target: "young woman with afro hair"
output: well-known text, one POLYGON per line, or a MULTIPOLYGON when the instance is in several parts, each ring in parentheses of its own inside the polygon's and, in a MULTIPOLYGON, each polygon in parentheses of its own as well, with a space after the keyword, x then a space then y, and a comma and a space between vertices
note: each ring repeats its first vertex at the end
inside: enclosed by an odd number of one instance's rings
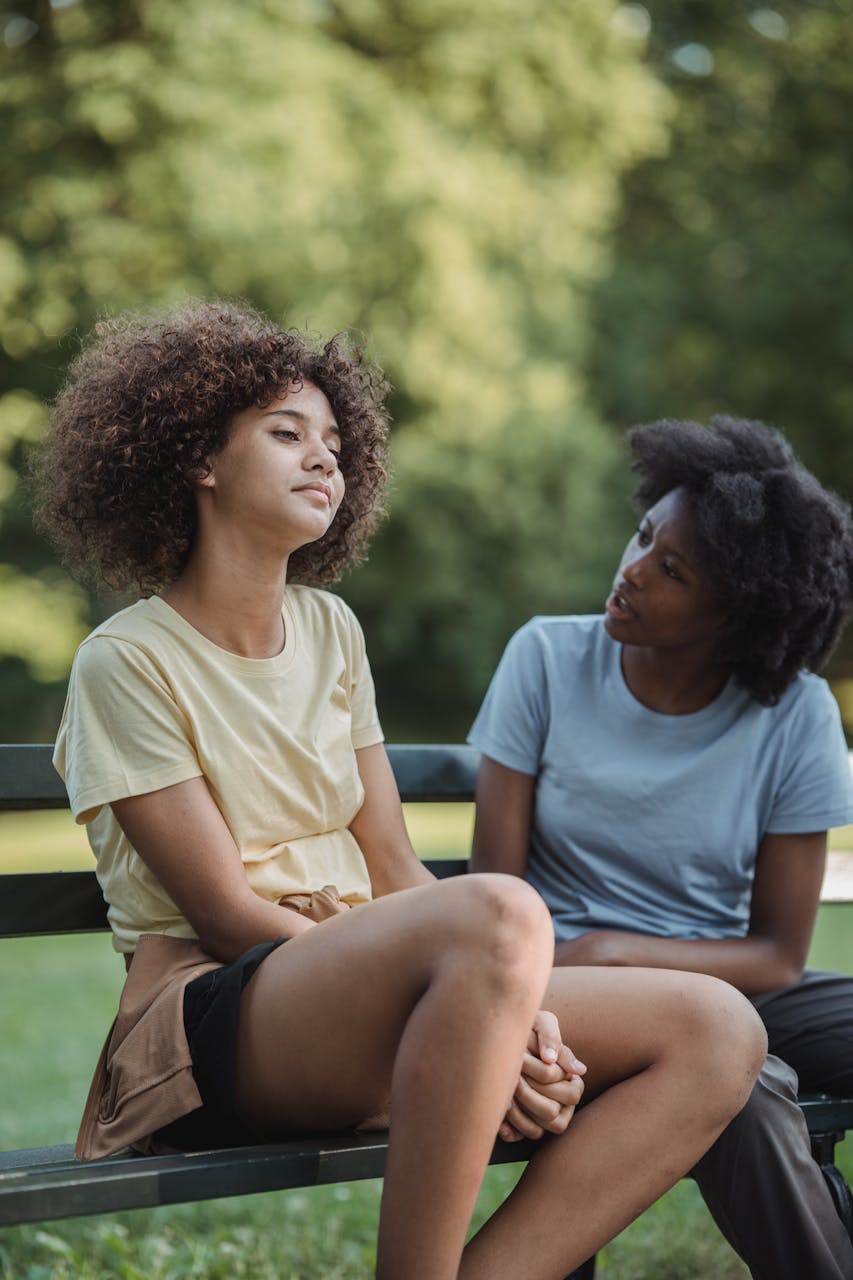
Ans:
POLYGON ((700 975, 553 969, 553 929, 540 895, 511 876, 481 875, 437 884, 412 852, 384 747, 361 630, 342 600, 322 589, 362 555, 378 515, 387 472, 384 377, 339 339, 323 344, 275 326, 246 307, 210 302, 100 325, 58 398, 40 470, 40 519, 76 570, 94 569, 116 589, 136 588, 143 597, 99 626, 77 651, 55 754, 77 821, 86 822, 118 949, 129 967, 119 1012, 96 1071, 78 1139, 78 1155, 91 1159, 130 1144, 144 1151, 250 1142, 390 1122, 390 1141, 379 1233, 376 1274, 386 1280, 563 1276, 693 1165, 748 1097, 766 1048, 763 1028, 746 1000, 725 983, 700 975), (475 1198, 497 1133, 535 1138, 547 1133, 518 1188, 462 1252, 475 1198), (583 1050, 587 1067, 562 1043, 561 1026, 583 1050))
POLYGON ((810 1150, 796 1087, 853 1094, 853 977, 804 971, 825 865, 827 827, 853 822, 853 788, 838 710, 820 671, 852 607, 853 537, 849 508, 802 467, 780 434, 758 422, 718 417, 710 429, 693 422, 662 421, 630 431, 641 520, 620 561, 603 616, 535 617, 510 640, 469 738, 482 751, 473 860, 476 869, 522 876, 545 897, 556 929, 556 965, 678 970, 715 975, 747 994, 765 1022, 771 1051, 749 1103, 693 1172, 718 1225, 760 1280, 836 1280, 853 1276, 853 1249, 810 1150))

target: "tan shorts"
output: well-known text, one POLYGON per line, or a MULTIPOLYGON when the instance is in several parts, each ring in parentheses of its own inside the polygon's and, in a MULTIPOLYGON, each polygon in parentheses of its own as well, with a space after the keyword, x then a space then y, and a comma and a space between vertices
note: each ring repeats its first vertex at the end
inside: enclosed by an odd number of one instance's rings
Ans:
POLYGON ((102 1050, 89 1091, 74 1151, 78 1159, 89 1160, 109 1155, 128 1147, 148 1154, 174 1149, 156 1141, 157 1131, 200 1106, 202 1102, 193 1074, 192 1060, 184 1028, 183 999, 185 986, 198 976, 220 966, 194 940, 153 934, 141 935, 121 996, 118 1013, 102 1050))

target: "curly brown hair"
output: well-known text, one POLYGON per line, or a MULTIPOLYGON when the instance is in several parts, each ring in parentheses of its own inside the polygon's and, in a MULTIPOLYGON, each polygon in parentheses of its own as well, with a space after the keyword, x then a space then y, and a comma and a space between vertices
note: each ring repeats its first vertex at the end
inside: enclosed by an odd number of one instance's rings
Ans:
POLYGON ((327 396, 341 433, 340 467, 346 482, 345 497, 326 535, 290 555, 288 579, 312 585, 328 585, 365 556, 367 543, 383 512, 383 495, 387 479, 388 385, 381 370, 340 335, 324 343, 292 329, 282 330, 248 305, 214 300, 196 301, 153 315, 131 313, 101 322, 70 368, 68 381, 54 403, 50 430, 34 468, 37 524, 59 548, 70 571, 97 576, 117 590, 157 591, 179 576, 196 536, 195 481, 226 442, 232 417, 246 408, 266 405, 289 389, 311 381, 327 396))

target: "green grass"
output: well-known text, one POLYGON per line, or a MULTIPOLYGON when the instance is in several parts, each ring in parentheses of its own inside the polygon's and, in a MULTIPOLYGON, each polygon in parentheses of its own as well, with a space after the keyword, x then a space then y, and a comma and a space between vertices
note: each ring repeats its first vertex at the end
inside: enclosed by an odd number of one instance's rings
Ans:
MULTIPOLYGON (((360 1280, 371 1275, 381 1185, 373 1181, 0 1230, 0 1280, 181 1280, 241 1277, 263 1280, 360 1280)), ((106 934, 0 941, 3 994, 0 998, 0 1148, 73 1141, 90 1074, 113 1015, 124 971, 106 934)), ((746 1280, 748 1274, 714 1228, 693 1183, 684 1180, 599 1255, 599 1275, 606 1280, 746 1280)), ((35 815, 4 815, 0 820, 0 870, 69 869, 93 865, 82 833, 64 812, 35 815)), ((426 856, 462 855, 470 838, 471 807, 462 805, 409 806, 408 819, 417 848, 426 856)), ((853 971, 853 907, 834 904, 822 907, 812 953, 812 962, 853 971)), ((498 1205, 522 1169, 507 1165, 487 1172, 474 1221, 476 1226, 498 1205)), ((853 1140, 846 1140, 840 1161, 848 1177, 853 1177, 853 1140)))

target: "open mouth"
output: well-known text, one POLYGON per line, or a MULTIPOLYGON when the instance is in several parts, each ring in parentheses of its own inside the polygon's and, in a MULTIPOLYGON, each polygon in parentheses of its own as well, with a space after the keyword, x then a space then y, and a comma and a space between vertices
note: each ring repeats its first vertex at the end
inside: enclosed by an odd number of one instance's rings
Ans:
POLYGON ((627 619, 636 617, 635 611, 621 593, 614 590, 609 597, 606 603, 606 611, 608 615, 615 619, 627 619))

